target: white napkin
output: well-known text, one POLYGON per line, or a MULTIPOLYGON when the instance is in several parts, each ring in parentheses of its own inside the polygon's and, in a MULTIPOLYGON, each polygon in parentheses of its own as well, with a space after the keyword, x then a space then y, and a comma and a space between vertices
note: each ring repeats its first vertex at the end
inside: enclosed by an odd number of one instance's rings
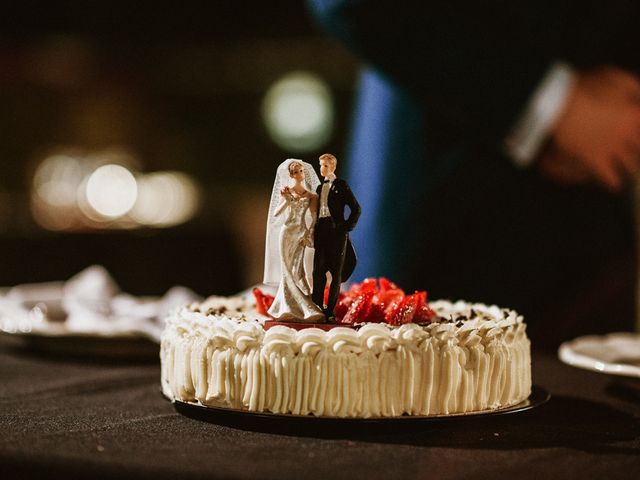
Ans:
POLYGON ((45 316, 42 308, 36 306, 30 309, 24 306, 22 302, 8 297, 6 295, 0 298, 0 330, 9 333, 27 333, 44 327, 46 323, 45 316))
POLYGON ((6 290, 5 296, 0 297, 6 301, 10 301, 19 306, 27 310, 32 310, 36 307, 46 314, 46 317, 51 320, 64 320, 66 313, 63 309, 62 302, 64 282, 49 282, 17 285, 6 290))
POLYGON ((161 297, 138 297, 122 292, 104 267, 95 265, 84 270, 65 282, 57 282, 16 286, 9 290, 0 300, 0 329, 7 331, 21 331, 25 332, 33 330, 46 331, 46 324, 59 330, 61 324, 67 332, 73 332, 98 335, 125 335, 132 334, 143 335, 159 343, 164 323, 164 319, 170 310, 178 306, 201 300, 199 296, 188 288, 177 286, 172 288, 161 297), (64 323, 53 320, 65 318, 64 323))

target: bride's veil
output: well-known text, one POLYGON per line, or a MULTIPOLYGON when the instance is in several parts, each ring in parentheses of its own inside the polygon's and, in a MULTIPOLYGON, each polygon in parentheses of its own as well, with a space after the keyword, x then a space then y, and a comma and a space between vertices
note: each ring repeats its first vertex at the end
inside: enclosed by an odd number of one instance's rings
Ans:
MULTIPOLYGON (((278 166, 272 191, 267 220, 265 247, 265 262, 263 282, 268 285, 277 286, 281 278, 281 267, 279 247, 279 234, 286 216, 286 212, 276 217, 274 213, 281 201, 280 190, 286 186, 293 186, 294 182, 289 173, 289 165, 293 162, 297 162, 303 165, 305 176, 304 187, 311 192, 315 192, 320 182, 311 164, 298 159, 287 159, 278 166)), ((308 248, 305 251, 305 271, 309 285, 313 266, 313 250, 308 248)), ((308 225, 311 220, 311 216, 308 212, 307 219, 308 225)))

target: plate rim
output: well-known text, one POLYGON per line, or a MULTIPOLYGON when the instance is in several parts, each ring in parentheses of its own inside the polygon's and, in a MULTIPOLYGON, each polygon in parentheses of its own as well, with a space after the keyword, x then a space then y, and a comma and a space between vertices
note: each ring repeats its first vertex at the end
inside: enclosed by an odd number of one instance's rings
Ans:
POLYGON ((150 334, 141 330, 132 330, 134 329, 106 332, 108 331, 90 330, 85 331, 79 330, 70 330, 62 326, 51 326, 47 328, 38 327, 28 331, 21 330, 11 331, 0 329, 0 334, 16 337, 25 338, 60 339, 71 338, 104 339, 129 339, 146 338, 158 343, 150 334))
POLYGON ((640 344, 640 334, 633 332, 614 332, 609 334, 599 335, 587 335, 578 337, 562 343, 558 349, 558 358, 564 363, 571 366, 594 372, 603 374, 636 378, 640 378, 640 368, 633 365, 611 362, 575 351, 576 344, 589 341, 597 341, 601 343, 610 341, 616 337, 635 337, 640 344))
MULTIPOLYGON (((343 423, 368 423, 385 424, 395 422, 409 422, 442 421, 457 419, 482 418, 492 416, 516 413, 530 410, 548 402, 551 397, 549 391, 539 385, 533 384, 530 395, 524 400, 515 405, 496 409, 477 411, 473 412, 431 415, 407 415, 384 417, 370 417, 366 418, 352 417, 319 416, 311 415, 282 414, 262 411, 258 412, 230 408, 207 406, 197 403, 173 399, 169 399, 179 413, 184 414, 189 412, 212 418, 217 415, 224 418, 235 417, 239 419, 274 420, 313 422, 331 421, 343 423)), ((207 417, 206 421, 210 421, 207 417)))

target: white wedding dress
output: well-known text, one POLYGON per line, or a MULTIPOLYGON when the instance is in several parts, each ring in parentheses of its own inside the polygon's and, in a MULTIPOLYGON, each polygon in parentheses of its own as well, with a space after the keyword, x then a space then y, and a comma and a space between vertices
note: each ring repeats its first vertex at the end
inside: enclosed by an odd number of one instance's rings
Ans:
POLYGON ((291 194, 286 195, 283 203, 275 210, 274 217, 284 216, 284 221, 281 228, 279 238, 279 245, 281 276, 276 296, 273 303, 268 312, 273 318, 280 321, 313 323, 324 321, 324 315, 320 308, 311 300, 311 290, 307 277, 311 277, 311 272, 305 272, 305 245, 311 238, 311 232, 306 221, 310 204, 311 194, 307 193, 304 197, 291 194))

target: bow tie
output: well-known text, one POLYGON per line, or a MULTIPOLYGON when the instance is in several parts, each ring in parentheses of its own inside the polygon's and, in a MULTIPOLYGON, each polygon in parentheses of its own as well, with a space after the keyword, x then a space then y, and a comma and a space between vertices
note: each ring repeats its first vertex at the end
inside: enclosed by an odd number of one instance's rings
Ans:
POLYGON ((331 180, 327 179, 325 179, 323 183, 331 183, 331 180))

